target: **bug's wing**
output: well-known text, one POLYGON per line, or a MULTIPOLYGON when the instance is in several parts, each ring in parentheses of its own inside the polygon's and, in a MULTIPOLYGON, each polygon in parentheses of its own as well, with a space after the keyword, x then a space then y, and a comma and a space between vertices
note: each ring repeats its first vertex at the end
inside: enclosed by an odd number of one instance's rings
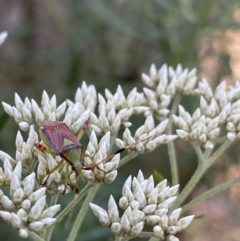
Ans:
POLYGON ((59 129, 58 129, 62 136, 66 139, 70 141, 76 145, 77 146, 81 146, 81 145, 76 137, 65 123, 61 123, 59 124, 58 125, 59 129))
POLYGON ((52 148, 55 149, 56 152, 60 153, 62 151, 63 147, 63 142, 64 138, 60 131, 56 128, 53 126, 48 126, 48 127, 41 129, 41 130, 43 134, 49 142, 52 148))

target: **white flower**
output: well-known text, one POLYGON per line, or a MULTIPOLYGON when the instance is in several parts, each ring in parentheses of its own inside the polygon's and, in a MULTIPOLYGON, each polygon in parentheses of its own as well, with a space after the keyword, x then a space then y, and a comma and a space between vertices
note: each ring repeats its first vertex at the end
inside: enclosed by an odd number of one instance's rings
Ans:
POLYGON ((117 138, 116 141, 116 145, 120 148, 125 148, 128 152, 135 151, 142 153, 147 152, 149 152, 153 150, 158 146, 169 142, 177 138, 177 136, 175 135, 169 135, 163 134, 167 126, 168 122, 168 120, 163 121, 155 127, 154 120, 152 115, 149 115, 146 119, 144 125, 143 125, 136 130, 134 137, 131 134, 130 129, 126 128, 123 134, 123 140, 117 138))
POLYGON ((166 185, 168 181, 164 180, 155 187, 152 175, 148 179, 144 179, 143 173, 139 171, 137 178, 131 178, 131 176, 126 180, 122 190, 122 196, 119 201, 119 205, 124 211, 122 217, 119 217, 119 212, 114 198, 111 195, 108 204, 108 212, 96 205, 91 203, 90 206, 95 215, 98 217, 100 222, 105 226, 109 227, 114 234, 121 237, 136 237, 143 231, 145 226, 153 226, 153 235, 161 240, 172 237, 168 240, 174 240, 173 235, 185 229, 192 221, 194 217, 193 215, 179 219, 181 211, 181 208, 175 210, 171 213, 169 213, 169 209, 175 200, 179 185, 170 188, 166 185))
POLYGON ((9 34, 5 31, 3 32, 1 32, 0 35, 0 45, 2 45, 7 37, 8 35, 9 34))
POLYGON ((4 162, 4 167, 3 171, 5 175, 3 176, 4 182, 3 180, 4 185, 9 187, 9 195, 6 195, 1 191, 0 201, 2 205, 1 206, 0 216, 9 223, 15 228, 19 230, 19 235, 24 238, 28 237, 28 231, 41 231, 44 227, 48 227, 54 224, 57 219, 53 217, 60 211, 60 205, 54 205, 47 208, 46 205, 46 195, 45 197, 46 188, 41 188, 35 191, 35 174, 34 172, 25 177, 23 180, 21 179, 22 173, 22 165, 20 160, 15 167, 10 168, 11 165, 7 158, 6 158, 4 162), (7 177, 10 175, 12 177, 11 180, 7 177))

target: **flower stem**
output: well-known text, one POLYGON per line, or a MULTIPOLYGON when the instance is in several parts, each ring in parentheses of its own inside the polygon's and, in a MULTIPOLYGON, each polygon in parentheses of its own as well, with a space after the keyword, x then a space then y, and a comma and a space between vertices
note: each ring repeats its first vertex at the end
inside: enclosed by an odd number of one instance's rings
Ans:
POLYGON ((129 154, 127 155, 123 158, 122 158, 118 167, 118 168, 122 166, 132 159, 136 157, 138 154, 139 153, 132 153, 134 154, 129 154))
MULTIPOLYGON (((55 227, 55 224, 53 224, 53 225, 46 229, 46 231, 43 236, 44 240, 46 241, 50 241, 52 236, 52 233, 55 227)), ((50 206, 52 206, 56 204, 58 200, 59 194, 56 194, 51 197, 50 206)))
MULTIPOLYGON (((175 185, 179 183, 179 178, 177 162, 176 154, 176 150, 175 146, 174 141, 172 141, 167 144, 168 148, 169 157, 170 165, 172 180, 172 185, 175 185)), ((168 134, 172 134, 172 126, 173 122, 172 115, 176 113, 177 107, 178 107, 181 100, 181 95, 179 94, 177 94, 175 99, 174 100, 171 110, 169 114, 168 130, 165 132, 168 134)))
POLYGON ((182 211, 183 213, 187 211, 200 202, 214 195, 219 192, 224 190, 230 187, 234 184, 240 181, 240 176, 236 177, 219 185, 204 193, 199 196, 184 206, 183 205, 182 211))
POLYGON ((222 153, 226 151, 226 150, 232 143, 231 141, 227 140, 212 154, 212 156, 207 160, 203 160, 203 162, 199 162, 198 166, 195 172, 189 181, 180 194, 177 199, 174 203, 171 209, 172 210, 173 210, 179 207, 182 203, 188 196, 192 191, 199 181, 208 168, 215 162, 222 153))
POLYGON ((99 188, 100 185, 97 185, 93 187, 86 197, 77 216, 75 220, 68 238, 67 241, 74 241, 76 238, 79 230, 81 226, 83 220, 89 207, 89 204, 93 199, 96 193, 99 188))
POLYGON ((57 223, 61 222, 61 221, 71 210, 81 199, 82 197, 88 193, 91 189, 92 186, 93 188, 93 184, 89 182, 82 190, 78 195, 77 198, 73 199, 68 205, 57 217, 57 223))
POLYGON ((29 237, 34 241, 46 241, 43 239, 38 235, 34 232, 30 231, 29 233, 29 237))

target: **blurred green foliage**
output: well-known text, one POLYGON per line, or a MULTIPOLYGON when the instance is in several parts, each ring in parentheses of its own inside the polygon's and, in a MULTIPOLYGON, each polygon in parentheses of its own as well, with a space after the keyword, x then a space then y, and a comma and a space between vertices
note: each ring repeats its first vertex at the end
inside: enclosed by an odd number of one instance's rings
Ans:
MULTIPOLYGON (((27 0, 23 1, 1 1, 0 6, 0 31, 7 30, 9 33, 9 37, 4 45, 0 47, 0 81, 1 85, 0 92, 1 100, 13 104, 14 92, 18 92, 22 98, 27 97, 39 100, 44 89, 51 95, 56 93, 59 103, 68 98, 73 100, 76 89, 80 85, 82 80, 86 80, 88 84, 94 84, 100 94, 107 88, 114 92, 119 83, 127 93, 135 86, 142 87, 140 76, 142 72, 148 72, 151 63, 155 63, 159 67, 164 63, 175 66, 180 63, 185 67, 191 68, 196 67, 201 71, 201 63, 204 56, 199 54, 204 39, 214 39, 216 34, 227 29, 237 29, 240 25, 234 19, 234 13, 238 10, 240 5, 238 1, 230 0, 157 0, 147 1, 133 0, 129 1, 121 0, 76 1, 72 0, 67 1, 45 0, 40 1, 27 0)), ((122 184, 129 174, 135 175, 140 167, 148 177, 155 170, 165 178, 170 178, 166 148, 162 147, 151 155, 140 156, 120 171, 117 181, 107 187, 102 187, 101 193, 105 193, 104 197, 96 195, 96 203, 105 205, 110 194, 120 195, 122 184)), ((96 218, 89 212, 80 236, 78 240, 107 240, 110 231, 101 228, 96 218)), ((11 119, 1 132, 0 149, 5 151, 14 156, 15 140, 17 128, 11 119)), ((180 169, 182 183, 186 182, 194 169, 196 157, 190 148, 180 147, 179 156, 189 156, 181 161, 180 169)), ((65 240, 72 222, 67 228, 60 227, 56 230, 53 240, 65 240)), ((230 56, 214 53, 223 66, 229 66, 230 56)), ((6 230, 12 230, 8 225, 7 229, 1 228, 0 239, 11 240, 6 238, 6 230)), ((4 124, 6 118, 3 113, 0 117, 0 125, 4 124)), ((186 101, 186 108, 191 108, 192 101, 186 101)), ((67 196, 64 200, 65 204, 72 198, 67 196)), ((1 226, 6 225, 1 220, 1 226)), ((21 238, 13 238, 17 240, 21 238)))

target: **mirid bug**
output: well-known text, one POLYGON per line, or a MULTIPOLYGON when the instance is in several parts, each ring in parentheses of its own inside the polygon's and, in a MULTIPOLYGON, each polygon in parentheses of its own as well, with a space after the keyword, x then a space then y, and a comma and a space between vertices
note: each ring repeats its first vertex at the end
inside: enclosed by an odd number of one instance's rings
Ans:
MULTIPOLYGON (((65 123, 59 121, 55 121, 45 120, 40 123, 40 129, 39 127, 40 136, 44 144, 39 143, 35 143, 35 147, 42 152, 50 154, 54 156, 59 156, 63 159, 50 171, 47 177, 42 183, 42 185, 46 186, 50 174, 57 170, 66 162, 67 162, 75 174, 76 180, 78 180, 79 175, 81 175, 83 169, 86 170, 92 170, 96 168, 104 173, 104 170, 100 169, 98 165, 103 162, 107 161, 114 157, 115 155, 124 151, 133 146, 128 146, 120 149, 113 154, 108 156, 99 163, 92 166, 84 166, 82 161, 84 157, 88 157, 88 155, 84 154, 83 147, 80 141, 88 126, 89 122, 87 119, 76 137, 74 134, 65 123)), ((134 145, 147 140, 154 137, 152 136, 140 141, 132 145, 134 145)), ((66 190, 66 186, 68 181, 68 177, 66 177, 65 189, 62 194, 64 194, 66 190)), ((78 191, 77 183, 76 186, 71 187, 76 189, 78 191)))

